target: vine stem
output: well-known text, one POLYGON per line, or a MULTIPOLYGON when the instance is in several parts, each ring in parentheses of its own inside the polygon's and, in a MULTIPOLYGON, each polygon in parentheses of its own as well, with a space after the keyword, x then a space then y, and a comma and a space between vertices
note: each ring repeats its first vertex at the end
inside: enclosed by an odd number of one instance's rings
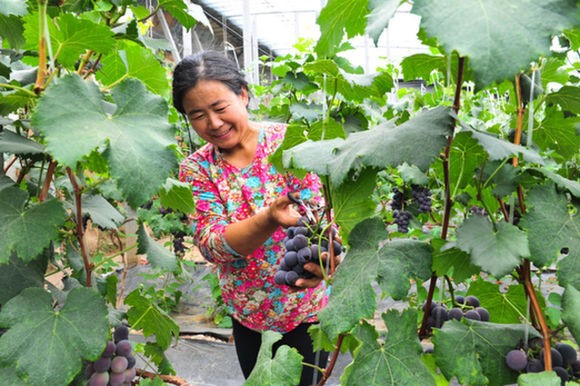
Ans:
MULTIPOLYGON (((444 215, 442 227, 441 238, 446 241, 448 232, 450 220, 451 210, 453 203, 451 196, 450 178, 449 169, 449 160, 454 131, 456 124, 455 120, 452 127, 452 132, 449 136, 447 145, 442 156, 444 177, 445 193, 445 202, 444 215)), ((427 336, 427 319, 431 309, 431 305, 437 279, 437 274, 433 271, 431 278, 424 312, 418 336, 422 339, 427 336)), ((460 102, 463 79, 464 65, 464 57, 458 57, 458 69, 455 94, 453 105, 453 110, 457 116, 460 108, 460 102)))
POLYGON ((38 95, 44 88, 44 80, 46 75, 47 69, 46 46, 46 24, 47 4, 47 0, 38 0, 37 2, 39 9, 38 15, 39 27, 39 50, 38 55, 39 59, 37 75, 36 81, 34 87, 34 92, 38 95))
POLYGON ((317 386, 323 386, 331 375, 336 363, 344 337, 344 335, 343 334, 339 334, 337 340, 337 344, 332 356, 332 357, 327 367, 323 372, 323 375, 317 386))
POLYGON ((39 201, 40 202, 44 201, 48 193, 49 188, 57 165, 56 161, 51 161, 49 164, 43 185, 42 189, 38 197, 39 201))
POLYGON ((66 171, 74 190, 75 203, 76 211, 76 225, 77 237, 81 250, 81 254, 85 267, 87 279, 87 287, 92 287, 92 265, 89 260, 86 248, 84 241, 84 231, 82 217, 82 192, 77 181, 77 180, 70 167, 66 167, 66 171))

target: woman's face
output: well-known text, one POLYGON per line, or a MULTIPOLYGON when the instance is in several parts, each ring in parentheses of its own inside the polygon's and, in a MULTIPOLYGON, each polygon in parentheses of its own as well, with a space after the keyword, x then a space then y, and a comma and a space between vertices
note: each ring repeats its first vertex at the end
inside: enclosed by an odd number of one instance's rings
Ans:
POLYGON ((183 107, 192 127, 200 137, 227 152, 235 149, 249 134, 249 121, 246 107, 249 100, 247 90, 243 88, 241 96, 235 93, 222 82, 210 80, 201 80, 197 85, 186 92, 183 99, 183 107))

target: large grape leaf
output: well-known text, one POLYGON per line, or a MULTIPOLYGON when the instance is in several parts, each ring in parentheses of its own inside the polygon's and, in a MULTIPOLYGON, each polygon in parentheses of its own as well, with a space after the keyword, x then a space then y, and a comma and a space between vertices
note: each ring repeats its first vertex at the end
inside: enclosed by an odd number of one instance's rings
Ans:
POLYGON ((88 214, 94 224, 102 228, 109 229, 117 229, 118 225, 122 223, 125 218, 114 206, 101 195, 84 195, 82 198, 82 204, 83 214, 88 214))
POLYGON ((376 46, 381 35, 388 26, 389 22, 394 15, 402 0, 369 0, 369 6, 370 12, 368 15, 367 25, 365 31, 373 40, 374 44, 376 46))
MULTIPOLYGON (((529 191, 526 200, 527 212, 522 216, 519 225, 527 230, 531 255, 530 259, 537 267, 543 267, 553 263, 560 255, 562 248, 567 247, 569 251, 567 258, 571 261, 578 261, 580 257, 580 225, 577 215, 569 214, 566 197, 562 194, 557 193, 553 185, 535 187, 529 191)), ((576 287, 580 289, 580 272, 567 272, 558 270, 558 274, 572 283, 576 282, 576 287)), ((578 268, 578 262, 575 267, 578 268)))
POLYGON ((486 158, 486 154, 480 143, 467 133, 461 132, 455 136, 453 140, 449 158, 449 184, 451 193, 451 197, 455 197, 460 189, 472 182, 474 173, 476 168, 481 166, 486 158))
POLYGON ((381 125, 370 130, 353 133, 344 140, 336 139, 325 141, 312 142, 308 141, 283 152, 283 163, 286 168, 294 167, 312 171, 320 175, 329 175, 332 183, 337 187, 344 181, 350 171, 357 171, 366 166, 382 169, 388 166, 396 167, 406 162, 425 171, 447 143, 447 136, 451 134, 453 121, 449 108, 439 107, 434 109, 421 111, 413 118, 398 126, 391 122, 381 125), (422 151, 416 151, 419 143, 422 151))
POLYGON ((25 263, 14 254, 10 258, 7 264, 0 265, 0 283, 3 283, 0 287, 0 306, 9 300, 17 295, 24 289, 30 287, 42 287, 44 284, 44 276, 48 263, 48 255, 43 253, 33 260, 27 263, 25 263))
POLYGON ((136 78, 143 82, 151 92, 167 97, 169 96, 170 86, 167 76, 167 71, 155 56, 152 50, 143 47, 135 42, 126 41, 118 42, 118 49, 105 57, 101 61, 101 68, 96 74, 96 78, 106 86, 110 86, 130 77, 136 78))
MULTIPOLYGON (((77 18, 71 13, 67 13, 53 19, 49 19, 48 28, 50 35, 51 43, 56 60, 67 68, 73 68, 75 64, 86 50, 91 50, 102 54, 106 54, 113 49, 115 44, 114 33, 111 29, 104 25, 98 24, 86 19, 77 18)), ((39 32, 38 14, 36 12, 25 17, 25 28, 24 35, 27 42, 24 48, 33 49, 37 49, 39 32)))
POLYGON ((151 238, 147 233, 143 224, 140 224, 138 231, 138 243, 139 245, 137 254, 147 254, 147 259, 153 268, 158 268, 165 271, 174 272, 177 270, 177 257, 170 251, 151 238))
POLYGON ((429 245, 420 241, 407 239, 384 241, 387 237, 386 227, 382 221, 376 218, 371 218, 358 223, 349 236, 349 251, 333 276, 332 289, 327 307, 320 312, 321 327, 331 339, 343 332, 348 331, 362 318, 372 317, 376 307, 376 293, 371 283, 376 280, 387 296, 391 296, 395 299, 401 299, 407 296, 410 286, 410 278, 425 280, 431 276, 431 251, 429 245))
POLYGON ((371 324, 364 322, 355 328, 353 335, 361 342, 353 354, 354 360, 346 367, 341 379, 341 385, 348 386, 356 386, 361 385, 361 379, 367 385, 385 386, 390 385, 396 386, 409 385, 435 385, 435 380, 421 359, 422 348, 419 342, 416 331, 417 315, 416 310, 408 309, 400 313, 393 309, 382 315, 388 330, 383 343, 378 340, 379 337, 375 329, 371 324))
POLYGON ((505 363, 505 355, 511 350, 517 347, 522 339, 526 337, 536 337, 540 336, 534 329, 526 325, 516 324, 500 324, 462 319, 461 323, 455 320, 447 321, 441 329, 435 329, 433 338, 435 359, 439 367, 445 376, 450 379, 456 376, 460 384, 473 385, 503 385, 515 382, 517 373, 507 367, 505 363))
POLYGON ((543 371, 539 373, 522 373, 518 378, 517 386, 560 386, 562 383, 562 381, 558 375, 553 371, 543 371))
POLYGON ((495 224, 495 228, 489 219, 485 216, 474 215, 466 219, 457 230, 457 247, 471 255, 471 261, 486 271, 499 278, 511 272, 516 266, 520 264, 523 258, 530 256, 530 252, 527 239, 526 234, 515 226, 506 222, 500 222, 495 224))
POLYGON ((11 15, 22 16, 27 13, 27 6, 25 1, 19 0, 3 0, 0 4, 0 14, 7 15, 11 15))
POLYGON ((274 357, 272 356, 273 350, 273 345, 283 337, 280 333, 272 331, 264 331, 262 335, 262 343, 260 347, 256 364, 250 375, 243 386, 259 386, 266 385, 291 386, 299 384, 302 371, 302 357, 297 350, 286 345, 283 345, 278 348, 274 357))
POLYGON ((553 150, 562 156, 563 160, 567 161, 580 153, 580 136, 576 134, 576 128, 580 123, 580 118, 576 116, 572 118, 565 118, 563 112, 559 111, 552 111, 541 123, 541 125, 535 129, 533 135, 534 141, 543 151, 553 150))
POLYGON ((195 210, 195 206, 190 185, 171 178, 168 178, 164 185, 161 188, 159 192, 160 202, 164 208, 169 208, 186 213, 193 213, 195 210))
POLYGON ((142 330, 145 337, 155 336, 156 342, 163 350, 168 349, 173 338, 178 338, 179 334, 179 325, 163 310, 156 304, 141 293, 139 289, 134 289, 125 299, 125 304, 131 307, 127 312, 128 323, 134 328, 142 330))
POLYGON ((320 27, 321 35, 315 47, 315 50, 319 57, 332 57, 336 52, 345 35, 349 38, 364 34, 366 25, 366 16, 369 12, 368 7, 369 0, 329 0, 326 5, 321 11, 317 19, 317 23, 320 27))
POLYGON ((563 307, 562 320, 564 321, 568 329, 578 344, 580 344, 580 291, 572 286, 567 286, 563 295, 563 301, 562 299, 563 307))
POLYGON ((11 48, 16 49, 16 50, 22 47, 25 43, 25 39, 23 35, 24 30, 23 21, 20 17, 13 15, 5 16, 7 15, 0 14, 0 36, 8 42, 9 42, 11 48))
POLYGON ((86 81, 76 75, 69 75, 50 85, 40 100, 31 121, 46 137, 48 151, 62 164, 74 167, 77 162, 96 149, 105 149, 103 154, 109 163, 111 174, 126 197, 129 204, 135 207, 147 201, 166 180, 167 176, 174 171, 177 163, 175 154, 169 147, 174 141, 170 126, 167 121, 167 102, 160 97, 147 92, 143 84, 135 79, 128 79, 113 89, 112 96, 117 110, 110 116, 103 107, 103 98, 94 82, 86 81))
POLYGON ((0 337, 0 364, 14 367, 20 375, 26 374, 28 382, 33 385, 60 386, 69 384, 82 367, 82 360, 96 360, 102 352, 109 333, 108 314, 107 308, 102 298, 95 290, 83 287, 79 287, 71 290, 68 294, 65 305, 60 309, 53 309, 53 299, 49 293, 40 288, 27 288, 3 306, 0 315, 0 325, 9 327, 8 331, 0 337))
POLYGON ((376 205, 370 197, 376 186, 376 171, 371 169, 363 171, 357 176, 345 182, 335 189, 331 189, 332 206, 335 220, 340 226, 343 244, 347 244, 349 239, 345 236, 350 234, 355 225, 365 219, 374 215, 376 211, 376 205))
POLYGON ((6 187, 0 191, 0 235, 0 264, 6 263, 14 251, 25 263, 31 261, 47 247, 51 241, 58 239, 59 235, 59 228, 66 221, 66 214, 61 202, 55 199, 48 200, 36 205, 24 208, 29 195, 24 191, 15 187, 6 187))
POLYGON ((565 189, 569 190, 571 194, 575 196, 580 198, 580 182, 578 181, 568 179, 560 175, 555 173, 547 168, 542 167, 540 168, 531 168, 528 170, 534 170, 538 171, 543 174, 554 182, 558 186, 565 189))
POLYGON ((14 367, 3 367, 0 364, 0 379, 6 384, 12 386, 29 386, 29 384, 19 377, 17 372, 14 367))
POLYGON ((161 0, 158 5, 167 11, 179 21, 179 23, 189 30, 196 25, 198 21, 201 22, 211 31, 211 24, 207 18, 202 7, 189 1, 179 0, 161 0))
POLYGON ((574 86, 565 85, 555 92, 551 93, 546 96, 546 104, 556 104, 560 106, 563 110, 576 114, 580 114, 580 87, 574 86))
MULTIPOLYGON (((507 291, 500 291, 499 285, 488 281, 479 279, 479 280, 472 281, 466 294, 475 296, 480 300, 481 306, 487 309, 490 314, 490 322, 497 323, 516 324, 522 322, 525 318, 527 306, 527 300, 523 285, 513 285, 509 287, 507 291)), ((542 302, 543 304, 543 298, 541 297, 542 302)))
MULTIPOLYGON (((460 283, 474 275, 480 273, 480 268, 472 263, 470 260, 470 255, 463 251, 455 247, 455 242, 450 242, 434 252, 433 257, 433 270, 440 277, 447 275, 451 277, 456 283, 460 283)), ((434 241, 431 243, 439 243, 440 241, 434 241)))
POLYGON ((3 130, 5 131, 0 131, 0 153, 23 154, 38 154, 44 152, 44 146, 32 140, 8 130, 3 130))
POLYGON ((578 23, 578 14, 575 0, 548 0, 537 2, 526 0, 512 0, 507 7, 505 0, 488 0, 483 2, 478 0, 415 0, 412 11, 421 17, 421 26, 430 37, 436 37, 438 42, 449 52, 457 51, 461 56, 469 57, 477 88, 483 88, 495 82, 499 83, 503 80, 513 78, 519 71, 528 67, 531 61, 537 60, 538 56, 549 56, 552 36, 578 23))

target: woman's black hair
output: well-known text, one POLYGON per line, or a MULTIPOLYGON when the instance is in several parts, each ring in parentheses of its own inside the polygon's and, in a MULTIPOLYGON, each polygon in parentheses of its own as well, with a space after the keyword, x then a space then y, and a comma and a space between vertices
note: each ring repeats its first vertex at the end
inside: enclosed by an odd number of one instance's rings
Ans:
POLYGON ((244 89, 248 91, 248 84, 243 75, 239 70, 236 64, 221 52, 213 50, 205 50, 186 57, 180 61, 174 70, 173 75, 172 87, 173 91, 173 105, 180 113, 185 114, 183 106, 183 98, 187 91, 196 86, 199 81, 206 80, 220 81, 235 93, 240 96, 244 89))

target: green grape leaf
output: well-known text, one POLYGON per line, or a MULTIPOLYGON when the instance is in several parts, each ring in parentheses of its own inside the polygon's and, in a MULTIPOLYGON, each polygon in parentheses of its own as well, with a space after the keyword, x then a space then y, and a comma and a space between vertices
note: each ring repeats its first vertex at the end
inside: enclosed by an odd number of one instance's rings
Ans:
MULTIPOLYGON (((48 28, 50 35, 52 48, 55 53, 55 59, 67 68, 72 69, 83 53, 87 50, 91 50, 102 54, 106 54, 112 50, 115 44, 114 33, 111 29, 104 25, 98 24, 86 19, 79 19, 69 12, 53 19, 49 19, 48 28)), ((24 35, 26 39, 25 49, 37 49, 39 32, 38 13, 36 12, 25 17, 25 28, 24 35)))
POLYGON ((453 197, 457 194, 459 190, 471 183, 476 169, 481 166, 486 158, 486 154, 480 143, 467 133, 461 132, 455 136, 453 140, 449 158, 449 171, 450 189, 453 197))
MULTIPOLYGON (((565 62, 563 59, 551 57, 552 58, 546 58, 545 62, 541 68, 541 72, 542 82, 543 88, 546 89, 549 83, 554 82, 554 83, 565 84, 569 81, 569 75, 565 68, 565 62)), ((551 94, 551 93, 546 96, 547 99, 551 94)))
POLYGON ((25 1, 19 0, 3 0, 0 4, 0 14, 7 15, 11 15, 22 16, 27 13, 27 5, 25 1))
POLYGON ((11 48, 15 49, 19 49, 25 44, 23 20, 19 16, 11 15, 7 16, 3 14, 0 14, 0 37, 7 40, 9 43, 11 48))
POLYGON ((163 350, 167 350, 171 344, 172 338, 178 338, 179 334, 179 325, 163 310, 156 304, 142 294, 139 288, 132 291, 125 299, 125 304, 130 307, 127 312, 128 323, 135 329, 142 330, 145 337, 155 336, 156 342, 163 350))
POLYGON ((395 14, 401 2, 400 0, 369 0, 369 6, 370 12, 367 17, 368 17, 367 24, 365 32, 372 38, 375 45, 376 46, 381 35, 388 26, 389 22, 395 14))
POLYGON ((387 237, 387 232, 384 224, 378 217, 362 221, 356 225, 349 236, 349 250, 333 276, 332 287, 328 305, 320 314, 321 327, 331 339, 343 332, 348 331, 361 319, 371 317, 376 307, 376 293, 370 282, 376 280, 386 296, 391 296, 397 300, 406 297, 410 288, 410 278, 424 280, 431 276, 431 252, 429 244, 416 240, 406 239, 385 241, 387 237))
POLYGON ((562 383, 562 381, 558 375, 553 371, 543 371, 539 373, 523 373, 518 377, 517 382, 518 380, 517 386, 560 386, 562 383))
POLYGON ((522 259, 530 255, 526 234, 515 226, 505 222, 500 222, 496 224, 496 230, 489 219, 485 216, 474 215, 466 219, 457 229, 457 248, 471 254, 471 261, 486 271, 499 278, 511 272, 515 267, 521 263, 522 259))
POLYGON ((137 254, 147 254, 147 259, 153 268, 157 268, 169 272, 175 272, 177 269, 177 257, 170 251, 151 238, 147 233, 143 224, 140 224, 138 231, 138 243, 139 245, 137 254))
POLYGON ((490 314, 490 322, 497 323, 516 324, 521 322, 525 318, 527 305, 527 300, 523 285, 518 285, 510 286, 507 291, 500 291, 499 285, 480 279, 472 282, 466 294, 475 296, 480 300, 481 306, 487 309, 490 314))
POLYGON ((317 19, 317 23, 320 27, 321 35, 315 47, 315 52, 321 57, 330 57, 334 55, 340 46, 344 36, 346 34, 348 38, 364 34, 367 22, 366 17, 369 11, 368 6, 369 0, 329 0, 326 5, 321 11, 317 19))
POLYGON ((44 146, 30 139, 24 137, 8 130, 0 131, 0 153, 23 154, 37 154, 44 153, 44 146))
POLYGON ((0 364, 0 379, 8 385, 13 386, 29 386, 29 384, 19 377, 15 368, 13 367, 3 367, 0 364))
POLYGON ((106 229, 118 229, 118 225, 122 223, 125 218, 114 206, 101 195, 84 195, 82 198, 82 210, 83 214, 88 214, 94 224, 106 229))
POLYGON ((110 115, 103 108, 103 97, 94 82, 84 80, 76 75, 67 75, 50 85, 42 97, 32 118, 33 123, 46 137, 48 151, 59 163, 73 167, 76 163, 96 149, 100 149, 109 164, 111 175, 127 198, 129 205, 135 207, 147 201, 158 189, 175 169, 177 162, 175 154, 169 147, 174 141, 170 126, 167 120, 167 103, 160 97, 146 91, 142 83, 135 79, 128 79, 113 89, 112 97, 116 105, 115 113, 110 115))
POLYGON ((180 0, 163 0, 159 2, 159 6, 166 10, 178 20, 180 24, 184 26, 188 30, 195 26, 199 21, 211 30, 211 25, 204 12, 202 7, 198 4, 194 4, 188 1, 180 0))
MULTIPOLYGON (((580 253, 580 227, 577 214, 573 216, 569 213, 565 195, 557 193, 554 186, 549 185, 532 188, 528 193, 526 200, 527 212, 522 215, 519 225, 527 231, 531 255, 530 259, 537 267, 543 267, 552 264, 560 255, 560 251, 565 247, 569 248, 569 258, 578 260, 580 253)), ((579 274, 568 272, 561 272, 568 277, 579 274)))
POLYGON ((563 112, 550 110, 550 114, 542 121, 540 126, 534 129, 534 143, 538 145, 543 151, 554 150, 566 161, 570 160, 580 152, 580 137, 576 133, 576 128, 580 123, 579 117, 568 118, 564 118, 563 112))
POLYGON ((549 56, 552 36, 576 24, 578 20, 576 2, 572 0, 549 0, 531 3, 527 0, 512 0, 508 8, 504 0, 490 0, 483 2, 476 0, 415 0, 412 11, 421 17, 421 28, 431 37, 436 37, 438 42, 449 52, 457 51, 459 55, 469 57, 477 88, 483 88, 495 82, 499 83, 504 80, 513 78, 520 70, 527 69, 531 61, 537 60, 539 56, 549 56))
POLYGON ((26 375, 29 383, 35 385, 57 386, 68 385, 82 368, 82 360, 94 360, 99 357, 108 338, 109 329, 107 308, 101 296, 93 289, 81 287, 70 290, 63 308, 56 311, 52 306, 53 300, 49 293, 40 288, 27 288, 3 306, 0 315, 0 325, 9 327, 8 331, 0 337, 0 364, 13 366, 19 375, 26 375))
POLYGON ((421 359, 422 348, 417 337, 417 311, 412 309, 408 309, 400 313, 395 310, 390 310, 382 315, 388 330, 383 343, 378 340, 379 337, 374 327, 364 320, 354 331, 353 335, 361 342, 353 354, 353 362, 347 366, 341 378, 341 385, 350 386, 360 385, 363 379, 365 385, 379 385, 384 386, 389 385, 398 386, 403 384, 414 385, 435 385, 435 380, 421 359))
POLYGON ((258 355, 256 364, 250 375, 243 386, 257 386, 268 385, 291 386, 299 384, 302 371, 302 357, 297 350, 286 345, 283 345, 277 349, 274 357, 272 359, 273 345, 282 338, 282 334, 272 331, 264 331, 262 334, 262 343, 258 355))
POLYGON ((428 185, 429 181, 429 177, 422 171, 417 168, 418 167, 411 165, 406 164, 408 163, 404 163, 397 167, 399 174, 403 180, 407 183, 411 184, 424 185, 428 185))
POLYGON ((447 143, 447 136, 451 134, 453 120, 449 108, 439 107, 434 109, 421 111, 414 117, 397 127, 391 122, 387 123, 366 131, 352 133, 345 140, 336 139, 314 142, 308 141, 283 152, 283 163, 286 168, 294 167, 312 171, 320 175, 328 175, 335 186, 339 186, 345 179, 350 171, 359 171, 365 166, 380 168, 391 166, 395 167, 405 163, 417 166, 421 170, 425 171, 437 156, 447 143), (417 151, 417 143, 421 143, 421 152, 417 151))
POLYGON ((497 160, 503 160, 508 157, 522 155, 523 159, 529 162, 536 163, 542 165, 545 163, 542 157, 536 152, 496 137, 488 133, 475 130, 463 124, 461 124, 463 131, 470 133, 473 138, 476 139, 489 155, 489 159, 494 161, 497 160))
POLYGON ((33 260, 27 263, 25 263, 14 254, 10 258, 7 264, 0 265, 0 283, 3 283, 0 287, 0 305, 4 304, 11 299, 20 293, 23 289, 31 287, 43 287, 44 283, 44 275, 47 269, 49 256, 43 253, 33 260))
POLYGON ((435 252, 433 256, 433 269, 437 274, 439 276, 449 275, 457 283, 462 282, 474 275, 480 273, 480 268, 471 262, 469 254, 455 247, 455 243, 450 242, 441 248, 439 252, 435 252))
POLYGON ((165 349, 161 347, 155 342, 150 341, 145 344, 144 352, 146 356, 151 359, 152 362, 156 364, 159 372, 163 374, 176 374, 176 372, 169 360, 165 354, 165 349))
POLYGON ((580 344, 580 290, 569 285, 565 289, 562 300, 563 306, 562 320, 564 321, 568 329, 578 344, 580 344))
POLYGON ((551 93, 546 96, 546 103, 559 105, 563 110, 568 111, 575 114, 580 114, 580 87, 572 86, 565 85, 555 92, 551 93))
POLYGON ((567 189, 573 195, 580 198, 580 182, 571 180, 564 177, 560 175, 555 173, 552 171, 542 167, 543 168, 532 168, 528 169, 538 171, 543 174, 554 182, 558 186, 562 188, 567 189))
POLYGON ((151 92, 158 94, 164 97, 168 97, 170 93, 170 84, 167 77, 167 70, 159 61, 155 56, 152 50, 143 47, 136 43, 124 40, 123 42, 118 42, 118 50, 102 58, 100 71, 96 72, 96 78, 106 86, 114 85, 127 78, 136 78, 143 82, 151 92))
POLYGON ((66 219, 66 213, 60 201, 52 199, 27 208, 24 207, 29 195, 24 191, 15 187, 8 187, 0 190, 0 235, 0 264, 6 263, 14 251, 25 263, 32 261, 54 240, 59 238, 59 229, 64 223, 66 219))
POLYGON ((376 210, 376 205, 370 198, 376 186, 376 171, 372 170, 365 170, 357 176, 347 181, 340 186, 331 190, 330 192, 334 214, 334 218, 341 230, 342 240, 343 244, 347 244, 349 239, 345 236, 350 234, 355 225, 365 219, 374 215, 376 210))
POLYGON ((433 338, 435 359, 437 364, 448 380, 456 376, 460 384, 473 385, 503 385, 515 382, 517 374, 507 367, 505 363, 505 354, 519 345, 521 340, 527 337, 540 337, 539 333, 527 325, 515 324, 500 324, 462 319, 461 322, 454 320, 446 322, 441 329, 435 329, 433 338))
POLYGON ((569 285, 574 287, 580 290, 580 253, 577 245, 564 257, 557 263, 557 277, 561 286, 565 286, 569 285))
POLYGON ((419 79, 429 80, 431 76, 431 72, 435 70, 441 71, 446 69, 446 58, 441 55, 433 55, 421 53, 407 56, 401 61, 401 66, 404 76, 404 81, 409 81, 419 79))
POLYGON ((168 178, 164 185, 161 188, 159 192, 160 202, 164 208, 169 208, 186 213, 193 213, 195 210, 195 206, 190 185, 171 178, 168 178))

